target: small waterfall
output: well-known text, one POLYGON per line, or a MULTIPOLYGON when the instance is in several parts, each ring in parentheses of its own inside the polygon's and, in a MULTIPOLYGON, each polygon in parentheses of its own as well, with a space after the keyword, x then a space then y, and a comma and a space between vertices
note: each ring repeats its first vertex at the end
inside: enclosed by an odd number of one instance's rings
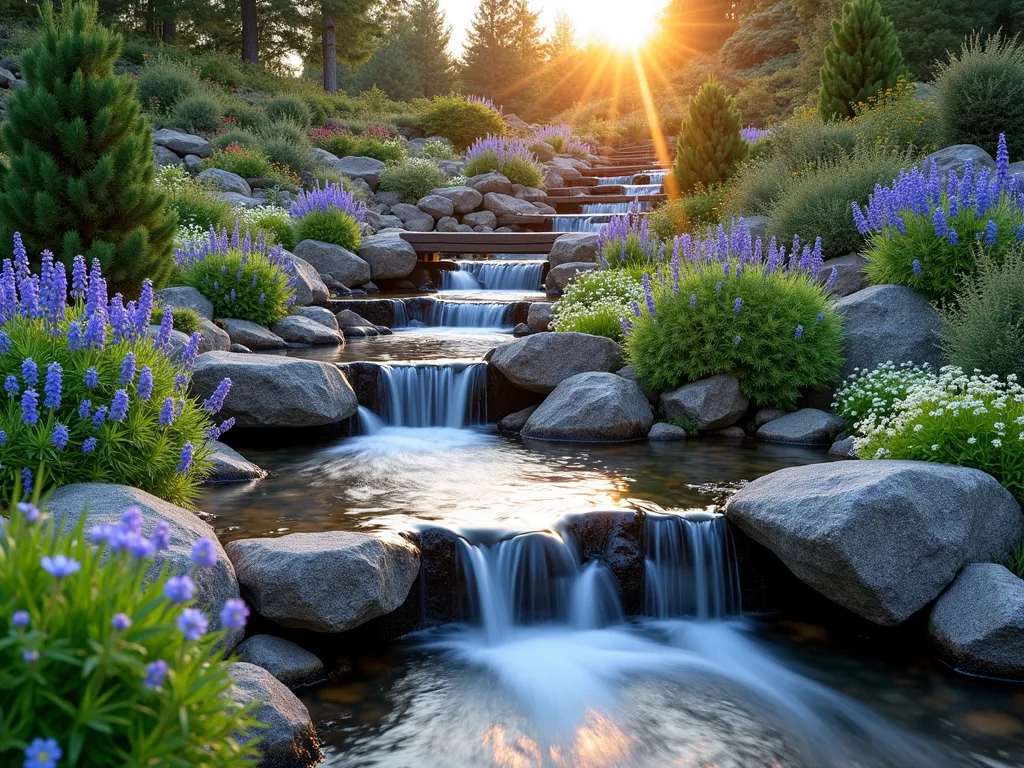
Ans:
MULTIPOLYGON (((382 400, 379 426, 414 427, 440 427, 457 428, 486 423, 486 364, 473 363, 464 366, 431 364, 381 365, 378 370, 378 385, 383 395, 382 400)), ((364 431, 373 432, 374 423, 362 418, 364 431)))
POLYGON ((510 261, 498 260, 486 262, 459 262, 457 271, 446 271, 441 274, 442 290, 490 290, 513 291, 539 291, 544 262, 540 260, 526 261, 510 261))
POLYGON ((392 328, 395 329, 407 327, 409 319, 405 303, 399 299, 392 300, 393 318, 394 318, 392 328))
POLYGON ((395 322, 393 329, 404 329, 420 326, 492 329, 496 330, 511 327, 515 308, 515 303, 464 302, 433 300, 423 301, 410 305, 401 300, 393 300, 395 322))
POLYGON ((566 215, 554 215, 550 217, 552 225, 552 231, 559 232, 600 232, 603 226, 609 222, 611 216, 607 214, 599 215, 586 214, 582 215, 564 214, 566 215))
POLYGON ((633 179, 633 175, 623 175, 625 176, 607 177, 599 177, 597 186, 615 186, 632 184, 633 179))

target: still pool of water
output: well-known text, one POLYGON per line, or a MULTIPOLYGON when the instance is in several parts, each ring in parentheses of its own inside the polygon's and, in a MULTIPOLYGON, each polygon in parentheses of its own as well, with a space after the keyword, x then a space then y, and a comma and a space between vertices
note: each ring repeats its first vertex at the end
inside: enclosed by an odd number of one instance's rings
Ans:
POLYGON ((492 426, 466 429, 386 427, 377 434, 345 438, 317 447, 242 452, 274 475, 261 483, 205 487, 198 507, 218 517, 213 523, 222 537, 281 535, 289 532, 388 527, 404 529, 426 521, 457 528, 499 527, 514 530, 533 530, 550 526, 568 512, 591 508, 629 508, 652 504, 669 509, 703 508, 714 503, 717 487, 750 480, 781 468, 830 460, 825 450, 710 437, 698 441, 597 444, 546 443, 499 435, 492 426))
POLYGON ((480 360, 491 348, 515 340, 508 330, 431 327, 400 329, 389 335, 367 338, 350 338, 344 346, 319 346, 290 349, 280 353, 300 358, 339 363, 365 361, 376 362, 445 360, 449 359, 480 360))

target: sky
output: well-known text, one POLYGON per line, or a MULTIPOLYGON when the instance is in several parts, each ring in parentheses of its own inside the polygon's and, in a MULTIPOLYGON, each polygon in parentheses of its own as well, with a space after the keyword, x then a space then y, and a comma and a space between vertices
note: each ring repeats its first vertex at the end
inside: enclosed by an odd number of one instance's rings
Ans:
MULTIPOLYGON (((547 35, 553 26, 556 14, 561 10, 567 11, 575 26, 578 38, 582 43, 591 38, 607 42, 615 42, 615 30, 624 26, 635 29, 639 21, 643 25, 653 20, 661 9, 667 4, 667 0, 533 0, 532 7, 541 13, 540 19, 547 35)), ((460 55, 478 0, 441 0, 441 5, 453 30, 451 48, 454 55, 460 55)))

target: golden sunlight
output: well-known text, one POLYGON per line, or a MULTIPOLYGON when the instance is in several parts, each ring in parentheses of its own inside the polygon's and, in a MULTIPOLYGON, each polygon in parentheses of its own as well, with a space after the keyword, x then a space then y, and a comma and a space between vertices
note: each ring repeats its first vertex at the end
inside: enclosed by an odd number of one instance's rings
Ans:
POLYGON ((587 5, 588 21, 580 26, 591 31, 596 38, 611 46, 624 51, 637 51, 657 32, 658 16, 665 4, 665 0, 597 0, 587 5))

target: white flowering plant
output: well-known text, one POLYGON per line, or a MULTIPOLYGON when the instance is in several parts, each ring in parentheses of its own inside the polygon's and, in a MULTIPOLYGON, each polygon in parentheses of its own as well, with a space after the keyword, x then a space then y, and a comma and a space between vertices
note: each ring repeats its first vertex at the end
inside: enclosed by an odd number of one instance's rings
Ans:
POLYGON ((895 401, 904 399, 911 385, 933 376, 929 364, 917 366, 910 361, 897 365, 889 361, 871 370, 863 370, 856 368, 836 394, 836 398, 832 405, 833 410, 843 418, 848 430, 857 435, 861 434, 858 428, 859 422, 892 415, 895 401))
POLYGON ((1002 381, 997 375, 967 374, 960 368, 947 365, 936 374, 925 373, 908 381, 903 397, 894 399, 886 408, 879 406, 870 409, 855 425, 861 436, 854 440, 858 457, 871 459, 902 459, 931 461, 980 469, 992 475, 1019 500, 1024 499, 1024 389, 1012 374, 1002 381))
POLYGON ((581 273, 568 284, 562 297, 554 306, 551 327, 556 331, 573 331, 605 336, 620 342, 623 337, 621 318, 633 317, 632 303, 642 301, 644 296, 641 281, 627 271, 602 269, 581 273))

